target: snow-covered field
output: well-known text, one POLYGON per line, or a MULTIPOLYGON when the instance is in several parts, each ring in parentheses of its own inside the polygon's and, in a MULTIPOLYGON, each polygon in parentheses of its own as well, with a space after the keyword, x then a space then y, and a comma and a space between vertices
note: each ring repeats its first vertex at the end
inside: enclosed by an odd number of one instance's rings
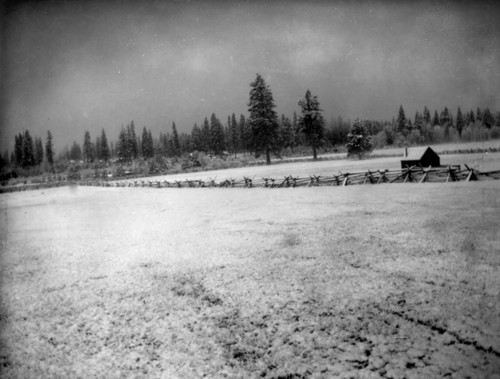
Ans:
MULTIPOLYGON (((339 172, 346 173, 360 172, 368 170, 401 169, 400 158, 394 157, 381 157, 377 158, 364 160, 329 160, 294 162, 285 163, 266 166, 258 166, 186 173, 158 176, 145 178, 142 180, 169 180, 169 181, 190 179, 191 180, 202 180, 207 181, 211 179, 218 181, 232 178, 241 180, 245 176, 251 178, 255 177, 260 178, 266 177, 281 178, 285 176, 292 175, 296 177, 307 177, 310 175, 317 175, 330 176, 338 174, 339 172)), ((464 169, 464 163, 481 171, 495 170, 500 167, 500 152, 493 153, 455 154, 441 155, 441 165, 453 165, 460 164, 464 169)), ((128 180, 119 180, 121 182, 128 180)), ((133 181, 138 179, 130 179, 133 181)))
MULTIPOLYGON (((0 227, 1 239, 0 376, 16 378, 64 377, 102 378, 293 377, 493 377, 500 369, 500 184, 492 182, 272 189, 180 189, 69 187, 0 195, 0 227)), ((286 174, 285 164, 254 172, 260 176, 286 174)), ((310 167, 295 163, 291 175, 312 174, 310 167)), ((341 169, 330 162, 317 162, 317 172, 341 169)), ((372 162, 345 162, 353 169, 372 162)), ((239 169, 238 177, 255 174, 239 169)), ((494 162, 482 156, 484 165, 494 162)))

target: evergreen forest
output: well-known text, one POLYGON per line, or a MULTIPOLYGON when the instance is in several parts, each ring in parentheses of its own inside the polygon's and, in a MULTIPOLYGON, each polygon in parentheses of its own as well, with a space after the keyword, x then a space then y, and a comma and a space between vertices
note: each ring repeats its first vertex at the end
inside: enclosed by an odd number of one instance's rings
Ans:
POLYGON ((4 184, 11 178, 65 173, 78 179, 82 170, 87 170, 95 177, 119 177, 132 173, 138 176, 161 174, 200 169, 242 166, 259 159, 271 164, 271 157, 310 156, 317 160, 318 154, 348 151, 350 146, 361 157, 360 148, 366 150, 429 144, 480 141, 500 138, 500 112, 478 107, 474 109, 434 109, 427 106, 409 116, 402 105, 396 106, 393 120, 351 120, 338 116, 325 120, 319 99, 307 90, 303 99, 297 99, 297 111, 289 115, 277 114, 271 88, 258 73, 255 80, 251 82, 247 115, 231 113, 223 116, 213 113, 193 125, 191 131, 179 133, 174 121, 157 135, 153 135, 148 126, 136 127, 133 119, 124 125, 117 136, 109 136, 104 127, 99 135, 92 136, 88 130, 82 130, 81 136, 76 136, 71 146, 58 146, 50 131, 41 136, 33 136, 29 130, 24 130, 15 136, 13 151, 4 151, 0 158, 0 179, 4 184), (359 133, 360 125, 368 141, 361 141, 353 148, 352 133, 359 133))

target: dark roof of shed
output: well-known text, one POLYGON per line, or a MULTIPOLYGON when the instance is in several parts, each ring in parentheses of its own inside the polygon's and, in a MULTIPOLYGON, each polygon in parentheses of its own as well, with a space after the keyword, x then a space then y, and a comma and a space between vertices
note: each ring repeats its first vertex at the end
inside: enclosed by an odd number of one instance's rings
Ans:
POLYGON ((408 154, 407 156, 403 156, 403 160, 420 160, 429 148, 432 152, 436 153, 429 147, 417 147, 415 148, 408 149, 408 154))

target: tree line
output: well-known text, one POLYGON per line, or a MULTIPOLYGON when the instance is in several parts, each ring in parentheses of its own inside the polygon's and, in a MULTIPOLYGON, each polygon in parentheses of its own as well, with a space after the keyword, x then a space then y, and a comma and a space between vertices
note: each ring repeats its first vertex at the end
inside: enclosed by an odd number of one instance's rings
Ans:
MULTIPOLYGON (((202 152, 209 156, 225 156, 251 154, 265 157, 266 163, 271 163, 271 154, 278 156, 305 152, 306 145, 316 160, 320 149, 352 148, 362 146, 365 150, 375 147, 380 148, 388 145, 403 146, 463 140, 467 141, 500 138, 500 112, 492 112, 489 108, 463 111, 459 106, 454 114, 446 107, 440 111, 431 112, 426 105, 422 111, 417 111, 413 118, 407 117, 402 104, 392 121, 356 120, 352 123, 339 117, 330 119, 328 123, 324 119, 318 98, 308 89, 303 98, 298 101, 298 111, 290 117, 282 114, 278 117, 271 88, 259 73, 250 84, 248 110, 249 116, 230 114, 224 122, 213 113, 199 124, 195 123, 190 133, 179 133, 174 121, 169 131, 161 132, 156 139, 144 125, 141 132, 136 132, 134 121, 121 128, 117 140, 109 142, 105 130, 93 140, 88 130, 84 131, 82 145, 75 141, 72 146, 63 148, 57 157, 57 161, 72 161, 87 164, 115 162, 126 165, 139 159, 150 160, 156 157, 169 158, 185 157, 194 152, 202 152), (352 139, 360 133, 368 140, 357 143, 352 139)), ((44 164, 46 169, 53 169, 55 157, 52 134, 48 130, 45 142, 39 137, 33 138, 27 130, 15 136, 14 150, 10 155, 6 151, 0 158, 1 167, 21 168, 40 167, 44 164)))
POLYGON ((22 133, 15 135, 14 150, 10 155, 7 150, 0 158, 1 169, 10 164, 11 165, 23 168, 28 168, 36 166, 41 166, 45 161, 50 168, 52 168, 54 164, 54 155, 53 138, 50 131, 47 132, 45 144, 40 137, 33 138, 28 130, 26 130, 22 133))

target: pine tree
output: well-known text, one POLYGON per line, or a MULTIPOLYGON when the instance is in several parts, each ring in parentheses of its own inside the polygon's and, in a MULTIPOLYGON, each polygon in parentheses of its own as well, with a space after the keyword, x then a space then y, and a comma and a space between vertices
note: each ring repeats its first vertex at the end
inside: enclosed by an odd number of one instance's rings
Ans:
MULTIPOLYGON (((407 121, 406 128, 405 128, 407 132, 407 135, 409 135, 413 129, 414 127, 412 122, 411 119, 407 119, 407 121)), ((365 121, 365 129, 366 127, 367 121, 365 121)))
POLYGON ((424 117, 417 111, 415 115, 413 127, 419 131, 420 132, 422 132, 424 123, 424 117))
POLYGON ((192 140, 190 134, 185 133, 181 133, 179 136, 181 154, 185 154, 187 152, 192 152, 192 140))
POLYGON ((191 139, 193 151, 203 151, 203 145, 202 132, 200 128, 198 127, 197 123, 195 123, 191 132, 191 139))
POLYGON ((456 121, 456 126, 455 126, 459 135, 460 140, 461 139, 463 130, 465 125, 465 121, 463 117, 462 112, 459 105, 457 110, 456 121))
POLYGON ((360 159, 370 152, 372 148, 372 144, 370 138, 366 129, 363 121, 356 119, 351 128, 350 132, 347 136, 347 141, 346 147, 348 151, 348 156, 357 155, 360 159))
POLYGON ((92 163, 94 160, 94 151, 93 146, 91 141, 91 137, 89 131, 85 131, 84 136, 83 149, 83 153, 84 161, 87 163, 92 163))
POLYGON ((168 133, 167 132, 166 137, 167 148, 168 154, 166 154, 170 157, 175 157, 175 149, 172 136, 168 133))
POLYGON ((206 116, 203 123, 202 132, 202 143, 203 147, 202 149, 207 155, 210 151, 211 147, 211 136, 210 125, 208 120, 206 116))
POLYGON ((212 154, 216 155, 220 155, 224 152, 225 146, 225 140, 224 136, 223 127, 220 121, 213 112, 211 117, 210 126, 210 150, 212 154))
POLYGON ((254 149, 257 156, 263 151, 266 156, 266 164, 271 164, 270 155, 271 151, 278 152, 279 125, 276 112, 274 111, 275 106, 272 94, 270 89, 260 74, 257 74, 256 79, 251 84, 250 97, 248 105, 250 115, 248 121, 252 131, 254 149))
POLYGON ((229 136, 230 134, 230 144, 232 148, 232 152, 233 152, 235 156, 240 149, 239 129, 235 114, 233 113, 232 112, 231 118, 230 131, 229 136))
POLYGON ((478 107, 477 106, 476 113, 476 117, 475 117, 477 121, 481 121, 482 123, 482 112, 480 108, 478 107))
POLYGON ((482 125, 489 129, 495 124, 495 121, 491 112, 488 107, 486 108, 485 108, 482 114, 482 125))
MULTIPOLYGON (((132 156, 131 145, 129 141, 130 133, 128 132, 129 128, 128 127, 126 131, 122 125, 122 128, 120 132, 118 140, 117 153, 119 160, 126 163, 130 163, 132 159, 132 156)), ((85 152, 85 148, 84 146, 84 150, 85 152)))
POLYGON ((433 126, 440 125, 439 117, 437 111, 438 110, 435 110, 434 117, 433 116, 432 124, 433 126))
POLYGON ((232 137, 231 132, 232 134, 231 123, 231 117, 232 116, 228 115, 227 120, 227 122, 223 129, 224 129, 225 143, 225 149, 231 152, 233 151, 232 137))
POLYGON ((296 111, 293 112, 292 121, 292 125, 294 132, 294 146, 298 146, 302 144, 301 138, 302 136, 299 130, 298 121, 298 117, 296 111))
POLYGON ((168 133, 166 134, 160 133, 160 139, 159 137, 160 147, 160 154, 164 157, 166 157, 170 156, 170 146, 169 148, 170 143, 169 142, 170 138, 168 133))
POLYGON ((0 157, 0 170, 4 170, 5 168, 9 166, 9 157, 7 149, 0 157))
POLYGON ((440 114, 440 118, 439 121, 441 126, 445 126, 447 123, 449 127, 450 123, 451 125, 451 120, 449 111, 447 107, 446 106, 440 114))
POLYGON ((43 143, 41 138, 37 137, 36 139, 35 137, 35 163, 36 165, 40 165, 43 163, 44 153, 43 143))
POLYGON ((402 134, 405 138, 409 133, 408 124, 408 121, 405 115, 404 109, 403 108, 401 104, 398 112, 398 116, 396 122, 396 128, 397 132, 402 134))
POLYGON ((423 119, 426 124, 429 124, 431 121, 431 117, 429 109, 425 106, 424 105, 423 115, 423 119))
POLYGON ((395 142, 396 136, 396 126, 395 122, 393 119, 392 123, 385 125, 384 129, 383 129, 385 137, 385 141, 387 145, 391 145, 395 142))
POLYGON ((139 151, 138 146, 138 142, 136 134, 135 129, 134 121, 132 120, 130 124, 127 127, 127 140, 128 148, 130 156, 130 160, 135 159, 137 159, 139 151))
POLYGON ((148 136, 149 146, 151 150, 151 157, 152 159, 155 155, 155 148, 154 139, 153 139, 151 130, 148 130, 148 136))
POLYGON ((104 160, 107 163, 110 158, 110 151, 106 135, 104 128, 102 130, 100 141, 100 151, 101 155, 100 159, 104 160))
POLYGON ((82 153, 80 145, 76 142, 74 141, 69 153, 69 159, 76 161, 80 161, 82 157, 82 153))
POLYGON ((47 136, 45 148, 45 156, 47 157, 47 161, 51 168, 53 169, 54 161, 54 154, 53 139, 52 135, 50 131, 47 131, 47 136))
POLYGON ((465 112, 465 115, 463 117, 465 125, 469 125, 471 121, 469 112, 465 112))
POLYGON ((181 147, 179 137, 175 123, 174 121, 172 124, 172 137, 173 149, 173 153, 172 151, 173 156, 180 156, 181 154, 181 147))
POLYGON ((20 134, 15 136, 14 154, 15 160, 14 158, 16 166, 22 166, 23 148, 22 150, 23 142, 23 136, 20 132, 20 134))
POLYGON ((473 125, 474 124, 476 119, 475 118, 475 114, 473 110, 471 110, 469 114, 470 121, 473 125))
POLYGON ((241 149, 244 153, 248 152, 251 148, 252 144, 251 139, 251 132, 246 121, 245 117, 242 113, 240 116, 239 126, 240 140, 240 145, 241 149))
POLYGON ((101 161, 102 159, 101 142, 99 137, 96 137, 95 141, 93 145, 94 159, 98 161, 101 161))
POLYGON ((28 130, 27 129, 22 137, 22 153, 21 166, 24 167, 30 167, 35 165, 34 148, 33 140, 28 130))
POLYGON ((142 155, 144 159, 149 159, 154 157, 154 146, 151 134, 152 133, 145 128, 147 127, 143 127, 141 144, 142 154, 142 155))
POLYGON ((299 130, 305 135, 307 143, 312 147, 313 153, 313 160, 317 160, 317 149, 321 144, 324 137, 324 120, 322 116, 319 102, 316 96, 312 96, 309 88, 306 92, 305 97, 298 102, 301 112, 298 122, 299 130))
POLYGON ((147 133, 147 139, 146 150, 148 158, 154 158, 155 152, 154 145, 154 141, 153 139, 151 130, 148 130, 147 133))

